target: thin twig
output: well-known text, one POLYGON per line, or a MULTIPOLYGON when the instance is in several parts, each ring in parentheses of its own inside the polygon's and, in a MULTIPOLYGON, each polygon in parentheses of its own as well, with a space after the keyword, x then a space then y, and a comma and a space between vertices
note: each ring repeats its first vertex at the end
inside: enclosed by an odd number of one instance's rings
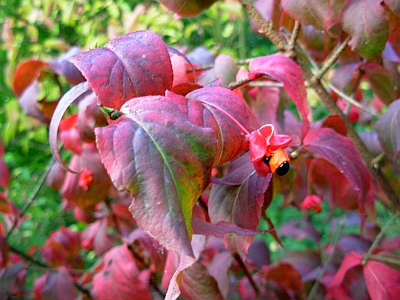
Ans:
POLYGON ((244 262, 238 253, 233 253, 233 256, 243 271, 245 275, 249 281, 257 296, 260 294, 260 291, 254 280, 252 276, 249 272, 244 262))
MULTIPOLYGON (((376 261, 378 261, 389 264, 400 266, 400 260, 392 257, 385 256, 379 255, 375 255, 371 254, 370 256, 369 254, 369 259, 376 261)), ((365 255, 364 258, 365 260, 365 255)))
MULTIPOLYGON (((25 260, 47 269, 55 271, 56 269, 37 259, 33 257, 21 250, 11 245, 9 245, 9 249, 13 252, 17 254, 25 260)), ((88 296, 89 299, 93 299, 92 298, 90 291, 74 280, 74 284, 76 288, 77 289, 81 292, 88 296)))
POLYGON ((372 253, 379 244, 384 236, 385 232, 389 227, 394 220, 398 217, 400 213, 397 213, 393 215, 381 230, 370 247, 368 251, 364 256, 363 260, 361 263, 361 265, 365 265, 369 259, 372 253))
POLYGON ((352 105, 369 114, 373 116, 375 116, 377 115, 376 111, 364 106, 359 102, 358 102, 353 98, 347 95, 343 92, 337 88, 332 84, 327 82, 327 86, 338 95, 343 99, 352 105))
POLYGON ((315 282, 312 287, 310 292, 307 298, 309 300, 311 300, 315 298, 318 291, 319 286, 322 279, 329 267, 335 255, 336 247, 337 247, 337 243, 344 227, 343 225, 343 221, 342 218, 338 224, 335 236, 333 241, 333 245, 331 253, 329 255, 325 261, 320 272, 317 277, 315 282))
POLYGON ((19 215, 14 221, 11 227, 6 236, 6 238, 8 238, 16 228, 19 221, 34 202, 39 192, 43 186, 52 166, 55 161, 54 158, 51 158, 46 170, 41 176, 37 182, 31 196, 30 197, 26 202, 25 206, 21 209, 19 215))
MULTIPOLYGON (((145 261, 141 255, 137 253, 137 252, 133 245, 131 244, 132 245, 128 245, 129 250, 136 260, 143 264, 143 266, 147 269, 151 268, 150 267, 145 261)), ((161 290, 157 284, 157 280, 154 277, 155 274, 151 272, 149 282, 151 286, 158 294, 164 298, 165 298, 166 294, 161 290)))
POLYGON ((287 51, 289 52, 289 56, 292 57, 292 53, 293 55, 295 54, 294 50, 299 34, 301 26, 300 22, 296 21, 295 20, 295 24, 287 47, 287 51))
POLYGON ((349 35, 342 43, 332 54, 324 63, 322 67, 318 72, 313 78, 312 80, 320 81, 328 70, 332 67, 340 55, 346 47, 351 38, 349 35))

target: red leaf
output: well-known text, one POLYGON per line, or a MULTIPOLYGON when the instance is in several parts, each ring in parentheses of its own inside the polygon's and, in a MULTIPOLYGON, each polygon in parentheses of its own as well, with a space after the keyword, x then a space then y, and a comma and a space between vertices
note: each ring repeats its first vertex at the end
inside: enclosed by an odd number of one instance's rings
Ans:
POLYGON ((146 270, 140 271, 137 266, 126 244, 113 248, 105 254, 103 262, 104 268, 93 277, 93 294, 95 299, 104 300, 116 299, 121 300, 129 300, 133 299, 144 300, 150 300, 151 296, 149 289, 150 270, 146 270))
POLYGON ((362 295, 359 294, 363 290, 359 291, 362 286, 358 285, 358 287, 354 285, 354 282, 359 283, 359 275, 355 269, 361 265, 362 259, 361 255, 355 252, 351 252, 346 255, 332 281, 328 287, 328 291, 331 297, 335 299, 340 299, 349 300, 354 299, 351 294, 352 293, 356 294, 358 293, 358 299, 362 299, 362 295))
POLYGON ((400 293, 400 272, 382 263, 375 261, 370 260, 364 267, 363 271, 369 294, 372 299, 376 299, 387 300, 396 299, 400 293))
POLYGON ((304 80, 299 66, 291 59, 282 55, 271 55, 269 56, 259 57, 252 60, 249 65, 249 78, 255 78, 260 75, 265 75, 270 77, 283 83, 284 87, 297 107, 302 118, 303 123, 302 128, 302 134, 305 135, 309 128, 309 123, 308 119, 309 109, 307 102, 307 93, 304 84, 304 80))
POLYGON ((216 149, 215 140, 211 129, 207 129, 191 124, 180 111, 186 108, 186 102, 179 106, 174 100, 159 96, 148 96, 128 102, 123 110, 130 114, 121 117, 111 125, 96 129, 97 142, 103 162, 117 189, 130 191, 134 197, 130 210, 141 228, 146 230, 168 249, 191 256, 190 238, 191 234, 191 212, 194 204, 208 183, 215 158, 216 149))
POLYGON ((376 125, 376 130, 378 133, 378 139, 383 149, 390 159, 394 159, 399 156, 400 148, 400 98, 390 104, 386 112, 382 115, 380 119, 376 125))
POLYGON ((206 88, 198 89, 188 94, 187 93, 189 113, 188 119, 194 124, 213 129, 214 135, 218 142, 218 148, 214 166, 218 166, 233 159, 249 147, 244 135, 250 133, 249 119, 244 99, 238 96, 229 90, 224 88, 215 87, 213 88, 206 88))
POLYGON ((204 0, 200 1, 194 0, 160 0, 160 2, 175 13, 182 17, 190 17, 194 16, 198 14, 209 7, 215 2, 218 0, 204 0))
POLYGON ((220 300, 224 299, 219 290, 218 285, 216 281, 209 273, 206 267, 200 262, 196 262, 191 266, 183 271, 182 274, 180 287, 182 292, 182 296, 188 299, 213 299, 220 300))
POLYGON ((389 21, 385 11, 381 2, 373 0, 350 0, 343 10, 342 21, 343 30, 347 32, 351 37, 349 44, 349 46, 363 57, 367 59, 372 59, 380 56, 388 39, 389 33, 389 21))
POLYGON ((15 70, 13 82, 13 90, 16 96, 19 97, 24 93, 24 91, 36 81, 43 68, 49 67, 49 64, 45 62, 36 60, 28 60, 18 65, 17 69, 15 70))
POLYGON ((74 57, 71 60, 84 75, 90 84, 98 99, 101 105, 119 110, 123 103, 132 98, 149 95, 163 95, 167 89, 172 90, 173 74, 169 54, 165 45, 159 36, 150 31, 136 31, 121 36, 111 41, 101 48, 97 48, 74 57))
POLYGON ((101 160, 98 152, 94 145, 85 143, 81 155, 74 155, 71 160, 69 167, 70 169, 81 170, 83 171, 79 174, 71 173, 67 173, 62 187, 60 191, 63 197, 67 199, 71 203, 78 206, 83 209, 89 209, 98 203, 105 200, 109 193, 109 189, 112 185, 111 180, 101 162, 101 160))
MULTIPOLYGON (((258 226, 261 213, 261 208, 264 201, 264 194, 268 187, 272 176, 261 177, 256 174, 249 159, 249 155, 243 155, 232 163, 228 173, 222 178, 223 184, 213 184, 211 191, 208 205, 211 222, 216 223, 223 221, 232 223, 244 229, 256 230, 258 226), (225 183, 232 183, 228 185, 225 183)), ((233 234, 225 235, 225 241, 231 249, 238 253, 245 259, 248 248, 252 241, 253 237, 240 237, 233 234)))
POLYGON ((303 25, 313 25, 315 28, 328 31, 335 25, 340 22, 340 15, 343 8, 347 1, 347 0, 324 1, 314 0, 299 1, 295 0, 283 0, 281 4, 284 10, 292 17, 303 25))
POLYGON ((304 285, 302 281, 299 273, 294 267, 287 263, 280 263, 276 265, 268 267, 266 269, 265 275, 267 279, 273 280, 278 283, 282 286, 293 291, 298 296, 302 299, 305 295, 304 285))
MULTIPOLYGON (((359 197, 358 193, 350 184, 344 173, 341 173, 340 170, 328 161, 321 159, 312 159, 309 168, 309 180, 312 181, 314 188, 319 196, 329 203, 333 207, 338 206, 348 210, 356 209, 358 205, 357 201, 359 197)), ((364 203, 370 206, 372 202, 364 203)))
POLYGON ((90 250, 94 250, 99 257, 100 257, 107 251, 113 247, 113 241, 111 237, 108 232, 107 219, 101 219, 89 225, 82 234, 82 241, 81 243, 83 248, 90 250))
POLYGON ((43 275, 35 280, 34 287, 35 294, 38 299, 43 299, 66 300, 75 299, 76 295, 76 291, 73 279, 70 274, 66 268, 62 266, 55 271, 48 272, 43 275))
POLYGON ((304 139, 305 148, 309 151, 325 159, 331 163, 344 175, 355 190, 359 192, 358 200, 360 213, 365 215, 364 203, 372 203, 373 180, 370 174, 364 165, 351 139, 343 136, 328 128, 322 128, 320 129, 311 130, 304 139))

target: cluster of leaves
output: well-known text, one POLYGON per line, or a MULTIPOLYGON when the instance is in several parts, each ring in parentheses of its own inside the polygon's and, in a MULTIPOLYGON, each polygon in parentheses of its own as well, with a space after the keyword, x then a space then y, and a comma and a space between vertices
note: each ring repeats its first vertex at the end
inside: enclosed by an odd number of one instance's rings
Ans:
MULTIPOLYGON (((24 259, 49 269, 33 282, 36 299, 75 299, 78 291, 93 299, 148 299, 159 297, 174 299, 181 295, 187 299, 261 298, 291 299, 311 297, 339 299, 393 299, 398 293, 400 236, 389 237, 375 222, 377 201, 396 212, 386 227, 395 219, 399 210, 400 168, 399 120, 400 102, 398 93, 400 53, 396 24, 400 21, 399 5, 394 1, 340 1, 328 4, 322 1, 281 1, 259 0, 254 5, 246 1, 240 2, 253 19, 253 27, 271 39, 282 53, 254 58, 240 69, 233 58, 225 54, 215 56, 204 50, 184 54, 166 45, 158 35, 148 30, 135 31, 113 39, 104 46, 86 52, 73 48, 60 58, 51 61, 31 60, 21 63, 14 73, 13 89, 25 114, 50 126, 50 148, 57 161, 46 174, 48 184, 63 196, 64 209, 73 210, 75 219, 86 224, 84 230, 75 232, 64 226, 53 232, 39 250, 46 263, 34 259, 8 244, 8 234, 23 222, 23 215, 7 197, 9 178, 7 166, 0 160, 1 187, 0 210, 5 217, 0 230, 1 278, 9 278, 3 293, 24 295, 24 259), (308 239, 314 245, 305 251, 289 251, 271 263, 269 248, 263 239, 253 239, 256 234, 270 235, 273 240, 270 245, 286 246, 283 237, 301 240, 308 239), (59 99, 37 101, 40 97, 39 82, 62 76, 73 87, 59 99), (347 212, 343 218, 330 217, 330 225, 337 234, 325 245, 321 241, 325 237, 313 225, 312 218, 322 210, 334 215, 338 208, 347 212), (280 195, 284 206, 298 209, 302 218, 286 220, 278 228, 275 218, 267 216, 280 195), (89 270, 81 254, 85 249, 94 252, 98 260, 89 270), (67 166, 59 151, 58 139, 71 156, 67 166), (346 227, 361 224, 360 234, 343 233, 346 227), (290 160, 290 168, 285 176, 277 169, 290 160), (319 111, 322 105, 320 99, 329 111, 321 117, 319 111), (355 132, 355 127, 370 131, 355 132), (280 35, 271 28, 281 28, 280 35), (267 227, 258 228, 261 220, 267 227)), ((191 16, 210 6, 214 1, 160 1, 182 16, 191 16)))

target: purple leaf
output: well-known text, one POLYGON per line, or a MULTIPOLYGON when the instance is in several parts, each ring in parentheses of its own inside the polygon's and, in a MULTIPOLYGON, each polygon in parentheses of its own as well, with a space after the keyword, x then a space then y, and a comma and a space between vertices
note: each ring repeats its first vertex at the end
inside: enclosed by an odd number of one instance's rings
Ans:
POLYGON ((222 238, 226 233, 234 233, 240 236, 248 236, 257 234, 261 234, 272 230, 264 230, 260 231, 247 229, 242 228, 232 223, 221 221, 215 224, 209 223, 202 219, 194 215, 192 221, 193 233, 203 235, 211 235, 222 238))
POLYGON ((394 159, 399 156, 400 146, 400 98, 390 104, 386 112, 382 115, 380 119, 376 125, 376 130, 378 133, 378 139, 383 149, 390 159, 394 159))
POLYGON ((292 220, 282 224, 279 228, 279 235, 284 236, 288 236, 298 240, 302 240, 308 237, 312 239, 317 243, 318 243, 320 239, 320 235, 316 230, 310 223, 305 221, 292 220))
POLYGON ((369 0, 350 0, 343 9, 342 22, 343 30, 351 36, 349 46, 363 57, 367 59, 372 59, 380 56, 384 48, 389 36, 389 21, 381 1, 369 0))
POLYGON ((56 74, 60 75, 65 76, 68 82, 73 85, 76 85, 86 80, 85 79, 80 71, 76 68, 77 67, 68 60, 82 52, 78 47, 72 47, 69 51, 57 59, 49 62, 50 65, 53 69, 56 74))
POLYGON ((173 74, 169 54, 165 45, 159 36, 150 31, 137 31, 126 34, 111 41, 101 48, 97 48, 74 57, 71 60, 83 74, 90 84, 98 99, 101 105, 119 110, 123 103, 132 98, 149 95, 163 95, 167 89, 172 90, 173 74))
POLYGON ((355 190, 359 192, 358 200, 360 213, 365 216, 364 203, 368 203, 372 201, 373 181, 371 176, 354 146, 352 140, 337 133, 329 128, 321 128, 319 129, 311 130, 304 139, 305 149, 323 158, 332 164, 344 175, 355 190))
POLYGON ((275 80, 277 80, 283 83, 284 87, 297 107, 302 118, 303 123, 302 128, 302 133, 304 137, 310 126, 308 119, 309 109, 307 101, 307 93, 304 84, 304 80, 299 66, 294 61, 287 57, 277 54, 279 55, 273 55, 255 58, 249 63, 249 78, 256 78, 261 75, 265 75, 275 80))
POLYGON ((58 268, 55 272, 53 271, 45 273, 45 285, 41 288, 40 293, 41 298, 45 299, 64 300, 75 299, 76 295, 76 291, 74 283, 74 280, 66 268, 63 266, 58 268))
MULTIPOLYGON (((209 202, 209 211, 211 222, 216 223, 223 221, 232 223, 242 228, 256 230, 259 223, 259 219, 261 214, 261 210, 264 200, 264 194, 268 187, 271 179, 271 173, 265 177, 261 177, 257 175, 251 162, 248 153, 233 161, 228 173, 221 179, 226 182, 238 183, 237 185, 213 184, 210 195, 209 202)), ((238 252, 244 260, 247 254, 247 250, 252 241, 252 237, 240 237, 233 234, 225 235, 225 241, 228 245, 230 249, 237 249, 233 252, 238 252)))
POLYGON ((8 267, 9 268, 0 268, 0 295, 1 295, 6 298, 11 297, 13 288, 18 278, 18 276, 24 269, 24 265, 20 262, 16 264, 8 267))

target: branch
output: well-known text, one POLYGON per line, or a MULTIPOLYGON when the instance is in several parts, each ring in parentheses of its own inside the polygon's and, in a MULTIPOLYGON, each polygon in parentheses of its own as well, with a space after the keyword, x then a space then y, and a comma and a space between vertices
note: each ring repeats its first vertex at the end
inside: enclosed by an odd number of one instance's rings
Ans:
POLYGON ((349 35, 342 43, 324 63, 322 68, 319 71, 313 78, 314 81, 320 81, 328 70, 332 67, 340 55, 346 47, 351 38, 349 35))
POLYGON ((286 43, 279 35, 279 33, 272 28, 271 24, 268 24, 266 21, 254 6, 252 2, 248 0, 239 0, 243 7, 247 12, 250 17, 255 21, 260 28, 259 32, 263 34, 274 43, 278 50, 283 51, 287 50, 286 49, 286 43))
POLYGON ((386 231, 394 220, 398 217, 400 213, 395 213, 391 218, 385 225, 381 230, 370 247, 368 251, 365 255, 362 262, 361 261, 361 265, 365 265, 369 259, 372 253, 379 244, 384 236, 385 231, 386 231))
POLYGON ((260 294, 259 288, 258 287, 254 281, 253 277, 252 277, 247 268, 245 264, 239 254, 235 253, 233 253, 233 255, 235 259, 245 274, 245 275, 249 281, 255 292, 257 296, 260 294))
POLYGON ((344 228, 343 219, 343 217, 338 224, 335 236, 333 242, 333 247, 331 252, 327 258, 326 259, 319 274, 314 283, 307 298, 307 300, 311 300, 316 298, 316 294, 317 294, 320 283, 320 282, 327 271, 333 260, 335 256, 336 252, 337 244, 344 228))
POLYGON ((46 170, 42 175, 38 181, 37 181, 31 196, 30 197, 26 202, 25 206, 21 209, 19 215, 14 221, 10 229, 6 235, 6 238, 8 238, 16 228, 19 221, 23 216, 25 213, 34 202, 39 192, 43 186, 52 166, 55 161, 54 158, 51 158, 46 170))
POLYGON ((295 53, 294 51, 295 47, 299 34, 301 26, 301 24, 297 21, 295 21, 295 23, 287 48, 288 53, 289 51, 289 56, 291 57, 296 54, 295 53))
MULTIPOLYGON (((35 264, 41 267, 51 270, 56 270, 56 269, 41 261, 33 257, 21 250, 11 245, 9 245, 9 249, 20 256, 25 260, 35 264)), ((76 288, 77 289, 88 297, 88 299, 93 299, 91 295, 90 291, 74 280, 74 284, 76 288)))

